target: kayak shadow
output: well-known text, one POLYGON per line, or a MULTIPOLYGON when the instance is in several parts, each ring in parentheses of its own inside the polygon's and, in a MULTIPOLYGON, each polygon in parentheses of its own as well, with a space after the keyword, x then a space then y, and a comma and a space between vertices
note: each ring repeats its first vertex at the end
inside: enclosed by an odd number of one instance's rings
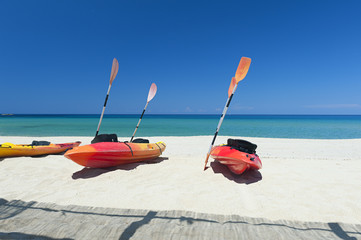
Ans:
POLYGON ((51 154, 44 154, 46 155, 42 155, 30 156, 28 157, 35 158, 43 158, 48 156, 51 154))
POLYGON ((76 172, 72 174, 72 179, 76 180, 77 179, 84 179, 96 177, 102 174, 118 170, 122 170, 129 171, 134 169, 141 165, 152 164, 160 163, 161 162, 165 160, 168 160, 168 157, 158 157, 158 158, 151 160, 144 161, 140 162, 125 164, 113 167, 105 168, 89 168, 85 167, 81 170, 76 172))
POLYGON ((0 158, 0 162, 5 159, 18 158, 26 158, 28 157, 37 159, 35 158, 44 158, 50 156, 64 155, 68 150, 67 150, 59 153, 44 154, 40 155, 28 156, 14 156, 4 157, 0 158))
POLYGON ((27 157, 34 158, 43 158, 48 156, 51 154, 45 154, 47 155, 43 155, 29 156, 12 156, 0 158, 0 162, 6 159, 10 159, 21 158, 29 158, 27 157))
POLYGON ((210 163, 210 165, 212 169, 215 174, 222 174, 228 179, 237 183, 242 184, 251 184, 259 181, 262 180, 262 174, 257 170, 248 170, 242 174, 238 175, 231 172, 226 166, 222 164, 217 161, 214 161, 210 163))

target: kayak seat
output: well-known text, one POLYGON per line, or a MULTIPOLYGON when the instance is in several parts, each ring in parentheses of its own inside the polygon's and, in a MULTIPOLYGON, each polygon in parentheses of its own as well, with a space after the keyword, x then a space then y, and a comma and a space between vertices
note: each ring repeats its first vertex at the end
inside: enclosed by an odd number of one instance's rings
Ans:
POLYGON ((138 138, 136 139, 135 139, 131 142, 134 143, 149 143, 149 140, 148 139, 138 138))
POLYGON ((92 144, 100 142, 118 142, 118 139, 116 134, 100 134, 96 136, 91 142, 92 144))
POLYGON ((52 144, 50 142, 46 141, 37 141, 33 140, 31 145, 34 146, 46 146, 52 144))
POLYGON ((227 145, 225 146, 230 146, 230 147, 239 151, 244 152, 251 154, 255 154, 256 152, 257 145, 245 140, 239 139, 228 139, 227 141, 227 145))

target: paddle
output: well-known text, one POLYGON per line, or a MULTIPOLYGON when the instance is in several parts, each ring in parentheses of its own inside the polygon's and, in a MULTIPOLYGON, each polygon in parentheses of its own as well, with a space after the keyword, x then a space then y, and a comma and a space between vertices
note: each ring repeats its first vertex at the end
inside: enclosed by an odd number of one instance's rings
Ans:
POLYGON ((207 163, 210 155, 211 150, 213 146, 219 130, 220 128, 229 106, 235 91, 237 87, 239 82, 244 79, 247 73, 250 66, 251 60, 251 59, 246 57, 242 57, 240 61, 236 72, 235 77, 232 78, 228 91, 228 98, 222 114, 219 122, 213 139, 210 147, 205 161, 204 169, 205 171, 207 167, 207 163))
POLYGON ((143 111, 137 125, 133 134, 130 140, 131 143, 133 139, 138 128, 142 118, 144 114, 149 102, 153 99, 157 91, 157 87, 155 83, 152 83, 148 94, 147 102, 143 111))
POLYGON ((111 72, 110 79, 110 81, 107 93, 101 115, 100 120, 98 124, 98 125, 95 137, 98 136, 99 131, 102 120, 106 106, 109 95, 109 94, 113 80, 114 80, 118 72, 119 66, 119 64, 116 58, 113 59, 113 60, 111 72))

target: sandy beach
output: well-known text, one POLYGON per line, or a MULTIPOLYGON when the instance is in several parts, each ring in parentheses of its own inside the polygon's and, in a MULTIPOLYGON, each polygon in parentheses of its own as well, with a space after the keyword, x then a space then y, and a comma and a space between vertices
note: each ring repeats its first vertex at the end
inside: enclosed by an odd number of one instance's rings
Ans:
MULTIPOLYGON (((212 136, 196 136, 194 137, 149 137, 150 141, 165 141, 167 148, 161 157, 156 160, 126 165, 108 169, 86 169, 61 155, 53 155, 38 158, 24 157, 2 159, 0 163, 0 197, 9 201, 14 200, 95 207, 130 209, 161 210, 184 210, 199 213, 233 215, 274 220, 357 223, 361 223, 361 196, 360 185, 361 153, 359 149, 361 139, 345 140, 324 140, 244 138, 258 145, 257 152, 263 163, 263 168, 258 171, 251 171, 241 176, 235 176, 224 166, 210 159, 210 167, 204 172, 202 168, 212 136)), ((89 144, 92 138, 87 137, 1 137, 0 142, 29 143, 33 140, 47 140, 56 143, 82 141, 82 145, 89 144)), ((228 137, 221 136, 217 139, 216 144, 224 143, 228 137)))

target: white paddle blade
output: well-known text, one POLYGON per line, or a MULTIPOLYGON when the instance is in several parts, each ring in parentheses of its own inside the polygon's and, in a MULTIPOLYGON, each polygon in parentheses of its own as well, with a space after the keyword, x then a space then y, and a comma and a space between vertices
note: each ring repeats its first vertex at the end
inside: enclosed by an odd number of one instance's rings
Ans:
POLYGON ((113 61, 111 72, 110 81, 110 85, 111 85, 116 76, 118 72, 119 66, 119 64, 116 58, 114 58, 113 61))
POLYGON ((152 84, 149 91, 148 95, 147 102, 151 101, 154 97, 157 91, 157 87, 155 83, 152 83, 152 84))
POLYGON ((251 59, 247 57, 242 57, 241 59, 235 75, 235 78, 237 83, 244 79, 247 74, 248 71, 251 63, 251 59))
POLYGON ((230 97, 233 92, 234 87, 236 86, 237 82, 235 78, 236 77, 233 77, 230 84, 228 91, 228 97, 230 97))

